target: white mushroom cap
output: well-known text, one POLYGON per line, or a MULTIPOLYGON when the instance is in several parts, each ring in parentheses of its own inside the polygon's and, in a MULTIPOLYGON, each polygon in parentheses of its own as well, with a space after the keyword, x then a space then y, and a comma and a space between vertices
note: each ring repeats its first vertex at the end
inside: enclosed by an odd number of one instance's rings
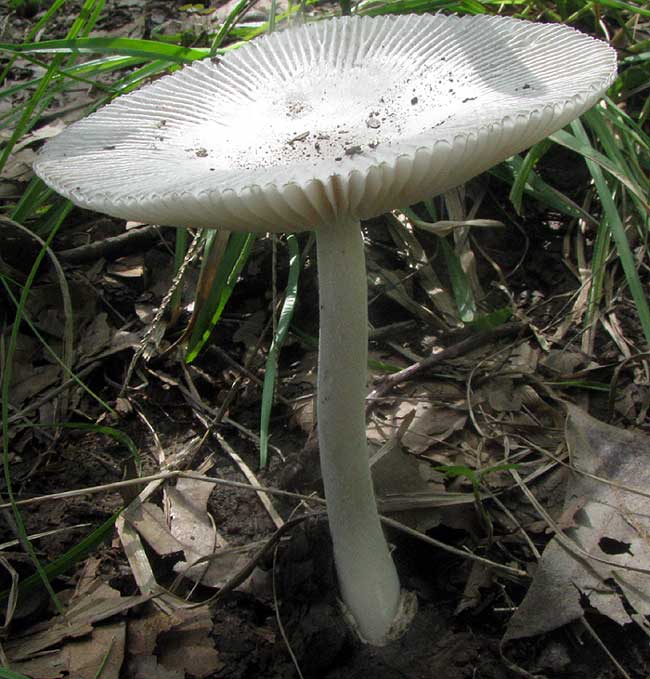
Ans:
POLYGON ((365 218, 433 196, 464 181, 548 136, 594 105, 616 75, 616 53, 604 43, 562 25, 536 24, 504 17, 447 15, 387 16, 372 18, 346 17, 304 25, 261 38, 215 61, 206 59, 121 98, 74 125, 46 145, 35 164, 35 171, 55 190, 84 207, 123 218, 168 225, 254 231, 296 231, 316 228, 344 217, 365 218))

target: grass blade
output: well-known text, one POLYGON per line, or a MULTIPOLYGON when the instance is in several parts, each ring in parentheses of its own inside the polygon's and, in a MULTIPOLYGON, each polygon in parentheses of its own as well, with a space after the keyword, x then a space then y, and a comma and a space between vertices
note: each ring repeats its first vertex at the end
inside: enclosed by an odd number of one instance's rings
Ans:
MULTIPOLYGON (((594 218, 573 201, 556 189, 550 186, 539 177, 532 169, 528 174, 524 188, 524 192, 543 205, 570 217, 586 219, 589 223, 594 223, 594 218)), ((520 171, 524 160, 519 156, 514 156, 488 171, 489 173, 505 183, 511 186, 520 171)))
POLYGON ((33 264, 22 291, 13 325, 11 331, 5 357, 2 373, 0 410, 2 419, 2 445, 3 469, 7 495, 12 507, 12 512, 19 538, 36 569, 38 578, 42 581, 59 613, 63 615, 63 608, 33 547, 28 538, 26 528, 20 511, 15 502, 11 469, 9 445, 9 389, 11 381, 14 355, 16 350, 19 331, 28 296, 44 258, 55 236, 63 221, 65 214, 62 210, 60 219, 55 222, 46 241, 40 250, 33 264))
MULTIPOLYGON (((46 70, 34 93, 24 107, 21 115, 0 157, 0 175, 16 143, 36 120, 31 119, 36 110, 49 104, 52 94, 46 96, 51 79, 55 76, 64 60, 62 55, 56 55, 46 70)), ((66 41, 75 41, 80 33, 87 27, 92 28, 97 17, 94 11, 97 3, 93 0, 86 0, 67 34, 66 41)), ((20 53, 22 46, 1 43, 0 50, 3 49, 3 44, 11 53, 20 53)), ((37 45, 40 43, 31 43, 37 45)))
POLYGON ((31 679, 22 674, 17 673, 10 670, 0 668, 0 679, 31 679))
POLYGON ((191 363, 196 357, 209 338, 220 317, 227 302, 231 295, 240 273, 247 260, 256 235, 251 233, 232 233, 230 237, 212 287, 206 301, 201 303, 201 307, 198 311, 197 320, 189 340, 186 362, 191 363))
MULTIPOLYGON (((115 523, 122 510, 119 510, 88 535, 60 556, 45 566, 44 571, 49 580, 68 571, 93 551, 105 540, 111 535, 115 523)), ((24 579, 19 586, 19 592, 27 592, 38 586, 43 582, 37 573, 24 579)), ((6 600, 10 593, 9 589, 0 593, 0 601, 6 600)))
MULTIPOLYGON (((646 292, 641 283, 623 224, 614 201, 611 190, 604 177, 600 166, 591 158, 592 154, 585 155, 585 161, 591 174, 602 205, 606 220, 605 227, 609 229, 614 240, 629 289, 635 303, 647 345, 650 346, 650 309, 646 292)), ((586 148, 591 143, 579 119, 570 124, 574 134, 582 147, 586 148)))
POLYGON ((543 157, 550 147, 550 141, 544 140, 534 146, 528 151, 515 176, 515 180, 511 188, 509 196, 517 214, 521 215, 523 196, 531 172, 536 163, 543 157))
POLYGON ((138 475, 141 475, 142 461, 138 448, 132 439, 129 435, 113 427, 105 425, 101 425, 90 422, 60 422, 62 423, 24 425, 27 427, 36 427, 41 428, 52 427, 94 432, 100 435, 108 436, 118 443, 122 445, 128 450, 136 465, 138 471, 138 475))
POLYGON ((168 61, 180 64, 188 63, 205 57, 209 53, 208 49, 182 47, 152 40, 125 38, 77 38, 69 39, 54 40, 23 44, 18 46, 10 43, 0 43, 0 49, 16 54, 30 53, 63 54, 105 54, 156 59, 164 58, 168 61))
POLYGON ((279 354, 286 338, 293 315, 298 291, 298 283, 301 267, 301 261, 297 237, 293 234, 289 234, 286 240, 289 256, 289 275, 283 304, 276 333, 274 337, 267 357, 262 395, 260 434, 260 467, 266 466, 268 458, 268 431, 273 401, 279 354))
POLYGON ((473 321, 477 313, 477 307, 470 279, 464 271, 459 257, 446 238, 440 238, 440 245, 444 256, 457 309, 460 320, 466 323, 473 321))
POLYGON ((627 174, 625 168, 618 167, 613 159, 607 157, 592 147, 587 136, 586 141, 568 133, 564 130, 560 130, 549 137, 552 141, 565 147, 577 153, 587 159, 593 164, 596 164, 604 169, 622 184, 646 207, 650 207, 647 196, 643 189, 632 180, 631 175, 627 174))

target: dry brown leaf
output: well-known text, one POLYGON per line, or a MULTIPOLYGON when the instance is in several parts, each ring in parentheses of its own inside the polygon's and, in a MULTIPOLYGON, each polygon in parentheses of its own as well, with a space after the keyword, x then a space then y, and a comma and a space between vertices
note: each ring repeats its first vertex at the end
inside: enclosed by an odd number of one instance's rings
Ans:
MULTIPOLYGON (((219 3, 219 5, 210 16, 211 20, 216 23, 220 23, 226 20, 237 5, 237 0, 227 0, 223 4, 219 3)), ((270 0, 260 0, 255 4, 251 13, 247 14, 247 19, 250 20, 253 12, 261 18, 268 18, 272 6, 270 0)), ((279 14, 286 11, 288 6, 287 0, 278 0, 275 12, 279 14)))
POLYGON ((607 425, 591 417, 573 405, 567 405, 569 413, 566 436, 576 471, 571 473, 565 496, 565 507, 575 525, 563 530, 564 540, 556 536, 545 549, 528 592, 510 622, 505 639, 514 639, 544 633, 581 618, 584 614, 582 597, 602 614, 621 624, 626 624, 650 615, 650 499, 625 488, 637 488, 647 493, 650 483, 650 439, 646 436, 607 425), (605 479, 608 483, 587 476, 579 471, 605 479))
POLYGON ((12 671, 16 672, 25 676, 41 679, 61 679, 68 674, 68 659, 62 650, 57 650, 23 661, 12 661, 11 666, 12 671))
MULTIPOLYGON (((428 495, 444 492, 444 486, 427 481, 428 465, 423 464, 410 454, 404 452, 400 444, 401 433, 399 429, 370 460, 373 483, 378 499, 383 500, 407 499, 417 496, 420 500, 428 495)), ((440 524, 439 513, 437 509, 429 507, 392 512, 399 521, 422 531, 428 530, 440 524)), ((409 420, 405 420, 403 428, 409 427, 409 420)))
POLYGON ((495 377, 483 386, 481 391, 483 391, 491 408, 497 412, 517 412, 521 411, 522 401, 521 395, 515 386, 515 382, 511 378, 505 377, 495 377))
POLYGON ((530 343, 522 343, 514 347, 509 357, 508 362, 511 369, 525 374, 533 374, 536 372, 540 354, 540 350, 536 348, 530 343))
POLYGON ((145 616, 129 621, 127 650, 130 657, 128 665, 130 675, 133 679, 184 678, 186 674, 198 677, 208 676, 219 670, 222 665, 210 634, 213 625, 208 606, 203 606, 191 609, 175 611, 171 616, 151 607, 145 616))
POLYGON ((494 571, 483 563, 474 561, 472 564, 470 574, 466 582, 461 600, 457 606, 454 614, 458 615, 464 611, 470 609, 475 609, 480 605, 483 599, 481 588, 488 589, 493 585, 494 575, 494 571))
MULTIPOLYGON (((119 540, 126 555, 134 578, 140 590, 146 597, 153 598, 156 605, 167 612, 173 612, 184 601, 166 591, 157 581, 140 535, 134 527, 126 521, 122 513, 117 519, 115 525, 119 540)), ((147 487, 134 502, 139 502, 139 498, 153 486, 157 486, 162 482, 157 481, 149 483, 147 487)))
POLYGON ((5 646, 5 652, 10 660, 21 660, 30 658, 39 652, 52 647, 65 640, 84 636, 91 633, 93 629, 92 624, 86 621, 67 622, 63 621, 58 621, 51 624, 49 628, 8 641, 5 646))
POLYGON ((185 673, 177 670, 168 670, 160 665, 157 658, 151 655, 149 656, 143 656, 133 659, 129 666, 129 671, 127 676, 131 679, 185 679, 185 673))
MULTIPOLYGON (((144 15, 135 15, 133 20, 125 24, 121 24, 101 30, 96 27, 93 28, 93 37, 98 37, 139 38, 144 36, 146 20, 144 15)), ((133 0, 129 3, 134 5, 138 4, 133 0)), ((119 3, 123 5, 128 3, 119 3)))
POLYGON ((181 671, 196 677, 206 677, 218 670, 222 665, 218 653, 210 636, 213 625, 208 606, 183 611, 175 618, 182 618, 167 632, 160 636, 158 642, 160 650, 160 664, 167 669, 181 671))
POLYGON ((110 346, 114 332, 109 326, 107 321, 108 317, 106 313, 98 313, 86 327, 81 335, 77 350, 77 355, 86 359, 99 353, 110 346))
POLYGON ((560 375, 570 375, 580 368, 585 367, 588 362, 588 357, 581 352, 566 350, 561 350, 553 349, 540 358, 540 365, 549 370, 560 375))
POLYGON ((8 181, 27 182, 33 176, 32 169, 32 165, 36 157, 35 151, 30 148, 25 148, 20 151, 11 155, 8 161, 3 168, 0 178, 8 181))
MULTIPOLYGON (((302 395, 307 394, 314 394, 316 385, 317 365, 317 352, 308 352, 301 358, 299 371, 292 370, 288 376, 282 380, 283 392, 289 393, 289 389, 302 395)), ((312 396, 291 401, 289 407, 291 412, 290 423, 291 427, 297 427, 307 434, 311 433, 315 425, 315 400, 312 396)))
MULTIPOLYGON (((171 524, 168 528, 162 508, 149 502, 134 501, 122 514, 116 523, 118 532, 140 590, 154 596, 156 604, 169 614, 179 607, 192 606, 164 590, 158 583, 141 542, 141 536, 160 555, 183 553, 187 561, 179 561, 174 566, 174 571, 196 582, 213 587, 221 587, 230 577, 249 557, 250 551, 260 546, 255 544, 229 550, 227 543, 218 533, 207 511, 207 501, 214 485, 194 479, 178 479, 176 486, 164 489, 170 508, 171 524)), ((142 491, 141 496, 148 495, 148 491, 142 491)))
POLYGON ((95 679, 99 676, 103 679, 119 679, 120 673, 124 659, 124 651, 126 632, 126 622, 117 622, 111 624, 99 626, 94 629, 90 638, 67 643, 64 650, 68 660, 68 668, 69 676, 79 679, 95 679), (101 667, 101 675, 98 674, 101 667))
POLYGON ((465 427, 467 417, 464 409, 465 395, 455 384, 442 383, 422 383, 406 385, 402 390, 401 398, 395 400, 376 409, 373 419, 368 423, 367 432, 368 441, 373 444, 382 446, 403 423, 404 419, 414 413, 414 418, 402 440, 402 445, 412 453, 419 454, 444 441, 458 431, 465 427))
POLYGON ((13 148, 14 153, 30 145, 56 136, 61 133, 66 126, 64 122, 60 120, 53 120, 52 122, 38 127, 32 130, 24 136, 21 139, 13 148))
POLYGON ((157 553, 162 556, 183 551, 183 546, 172 534, 165 520, 163 510, 158 506, 150 502, 132 504, 123 514, 124 518, 128 521, 157 553))
POLYGON ((49 387, 60 381, 61 370, 60 367, 53 365, 47 365, 43 366, 23 366, 24 369, 18 370, 10 390, 10 398, 12 406, 17 407, 21 405, 49 387))
POLYGON ((182 544, 186 561, 177 562, 174 566, 174 571, 207 586, 221 586, 230 572, 235 561, 219 559, 188 568, 192 564, 202 557, 211 555, 227 547, 227 542, 218 532, 207 511, 207 503, 214 486, 209 483, 199 481, 195 479, 178 479, 175 487, 167 487, 165 491, 169 504, 172 536, 182 544))
POLYGON ((261 310, 253 313, 244 321, 240 325, 233 335, 233 341, 242 343, 247 347, 256 347, 263 330, 266 320, 266 312, 261 310))
POLYGON ((313 398, 306 398, 296 401, 292 401, 290 408, 291 409, 290 424, 293 428, 298 428, 306 434, 310 434, 314 428, 315 422, 315 404, 313 398))
POLYGON ((204 553, 204 547, 219 547, 226 545, 225 541, 219 536, 215 534, 214 526, 208 519, 207 507, 209 498, 215 486, 211 483, 191 478, 179 478, 174 486, 166 487, 165 492, 169 505, 170 527, 172 535, 181 543, 200 553, 204 553))
MULTIPOLYGON (((138 254, 136 255, 129 255, 122 257, 107 265, 106 270, 108 274, 116 278, 121 279, 125 282, 133 285, 135 280, 144 279, 145 274, 144 255, 138 254)), ((138 287, 143 287, 143 280, 142 282, 138 287)))
POLYGON ((13 669, 29 676, 50 679, 67 676, 77 679, 94 679, 102 664, 105 670, 101 676, 107 679, 118 679, 124 656, 125 624, 122 620, 102 625, 96 624, 121 614, 147 601, 147 597, 140 596, 122 597, 118 591, 99 581, 95 581, 77 590, 78 594, 74 596, 64 618, 57 617, 39 624, 18 637, 6 642, 4 649, 13 669), (49 652, 43 652, 63 643, 61 647, 49 652))
POLYGON ((439 407, 432 403, 422 401, 417 404, 413 421, 406 432, 402 440, 402 445, 411 452, 415 454, 420 454, 448 438, 455 432, 464 428, 467 420, 466 414, 451 408, 439 407))
POLYGON ((152 655, 156 647, 158 636, 163 632, 170 630, 174 626, 176 612, 172 614, 167 614, 152 606, 147 606, 143 615, 128 621, 127 640, 127 653, 132 657, 139 657, 152 655))

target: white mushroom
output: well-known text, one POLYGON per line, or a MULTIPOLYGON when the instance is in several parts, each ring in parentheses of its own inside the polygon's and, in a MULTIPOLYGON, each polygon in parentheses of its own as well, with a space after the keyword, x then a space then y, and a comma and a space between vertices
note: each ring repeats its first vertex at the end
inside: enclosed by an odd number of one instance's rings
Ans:
POLYGON ((453 187, 554 132, 594 105, 615 77, 617 58, 609 46, 562 25, 535 24, 503 17, 405 16, 370 18, 347 17, 309 24, 262 38, 219 59, 202 61, 119 99, 71 127, 46 145, 34 168, 50 186, 79 205, 122 218, 176 226, 271 232, 315 230, 317 241, 321 315, 318 414, 321 462, 341 595, 366 641, 384 644, 399 626, 403 600, 396 571, 380 526, 367 459, 364 413, 367 355, 367 295, 361 220, 424 199, 453 187))

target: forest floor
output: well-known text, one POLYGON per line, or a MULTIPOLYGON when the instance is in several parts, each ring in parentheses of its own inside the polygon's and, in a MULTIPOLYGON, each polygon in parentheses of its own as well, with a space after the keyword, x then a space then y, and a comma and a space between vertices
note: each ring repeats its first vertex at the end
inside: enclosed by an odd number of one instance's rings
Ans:
MULTIPOLYGON (((61 618, 28 557, 15 542, 15 518, 5 505, 2 535, 3 590, 19 594, 2 644, 13 671, 38 678, 179 679, 186 677, 287 679, 300 676, 328 679, 503 679, 520 676, 579 679, 650 676, 647 616, 648 535, 629 517, 643 515, 644 498, 626 488, 646 489, 650 393, 642 361, 627 361, 623 348, 644 344, 630 301, 620 297, 599 326, 585 333, 580 324, 586 306, 573 256, 579 241, 589 249, 591 233, 531 202, 520 218, 509 205, 506 187, 486 175, 467 185, 465 203, 481 195, 480 218, 502 221, 504 228, 474 228, 467 254, 484 310, 509 310, 500 323, 452 329, 441 327, 431 310, 429 269, 449 283, 435 236, 417 233, 428 264, 413 267, 414 246, 400 239, 387 217, 364 223, 370 280, 371 359, 368 388, 382 391, 369 405, 368 439, 378 458, 373 472, 381 509, 419 535, 393 528, 387 533, 404 588, 417 593, 419 609, 407 634, 383 649, 361 644, 342 620, 323 505, 291 494, 322 496, 313 410, 319 312, 314 251, 306 251, 292 331, 281 352, 276 399, 271 418, 269 465, 258 466, 261 387, 270 341, 269 320, 288 277, 284 243, 258 238, 212 339, 191 365, 175 342, 189 319, 200 267, 194 261, 183 283, 178 318, 167 318, 154 355, 130 365, 173 278, 175 230, 154 229, 124 250, 110 250, 107 239, 125 233, 125 223, 75 208, 51 246, 64 266, 73 316, 62 305, 58 273, 47 261, 40 269, 26 308, 30 319, 56 351, 64 351, 66 320, 74 319, 74 367, 90 392, 67 379, 26 324, 17 334, 9 414, 10 470, 16 500, 107 486, 19 507, 40 562, 53 564, 52 584, 66 618, 61 618), (389 384, 391 370, 406 368, 426 361, 398 384, 389 384), (256 484, 286 493, 254 493, 256 484), (136 481, 163 473, 176 477, 136 481), (13 575, 26 582, 17 591, 13 575)), ((199 35, 215 18, 181 8, 180 2, 108 1, 98 36, 148 37, 152 30, 199 35)), ((3 217, 0 264, 15 280, 25 280, 40 245, 3 217)), ((582 159, 558 148, 544 157, 540 172, 570 196, 589 181, 582 159)), ((17 152, 0 184, 0 199, 10 202, 25 187, 36 146, 17 152)), ((83 86, 51 118, 51 132, 74 119, 90 92, 83 86)), ((21 41, 31 19, 12 16, 4 23, 2 41, 21 41)), ((0 317, 7 328, 15 312, 8 297, 0 292, 0 317)), ((35 64, 19 61, 13 79, 33 78, 35 64)))

